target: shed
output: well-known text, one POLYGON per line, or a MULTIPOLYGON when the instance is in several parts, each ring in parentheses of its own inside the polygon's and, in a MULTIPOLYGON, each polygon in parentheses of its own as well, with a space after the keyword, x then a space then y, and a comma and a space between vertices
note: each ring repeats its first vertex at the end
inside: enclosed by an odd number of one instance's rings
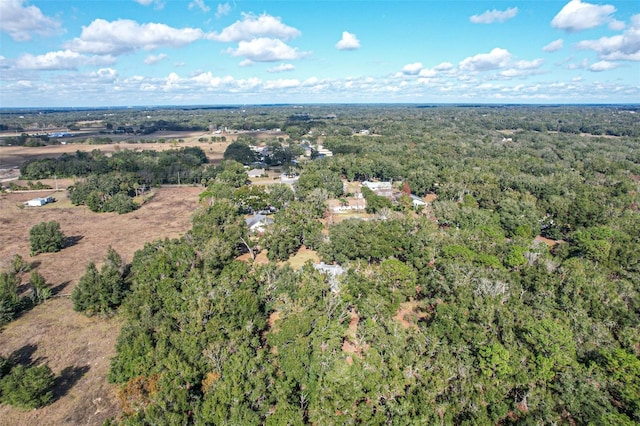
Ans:
POLYGON ((55 200, 53 197, 49 196, 47 197, 40 197, 29 200, 24 203, 24 205, 32 207, 37 207, 42 206, 46 204, 54 202, 55 200))

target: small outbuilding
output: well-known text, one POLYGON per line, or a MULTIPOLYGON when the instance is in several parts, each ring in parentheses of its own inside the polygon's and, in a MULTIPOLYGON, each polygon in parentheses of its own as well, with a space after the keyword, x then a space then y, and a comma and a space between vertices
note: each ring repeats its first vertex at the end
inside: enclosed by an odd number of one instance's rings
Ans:
POLYGON ((49 196, 47 197, 40 197, 29 200, 25 202, 24 203, 25 206, 34 207, 38 207, 43 206, 46 204, 54 202, 55 200, 53 197, 49 196))

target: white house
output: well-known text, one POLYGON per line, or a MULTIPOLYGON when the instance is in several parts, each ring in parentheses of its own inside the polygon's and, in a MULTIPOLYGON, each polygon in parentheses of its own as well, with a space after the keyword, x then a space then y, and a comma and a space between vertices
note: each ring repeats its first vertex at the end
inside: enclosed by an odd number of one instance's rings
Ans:
POLYGON ((328 277, 328 281, 331 289, 334 293, 340 291, 339 286, 338 277, 342 276, 346 272, 344 268, 339 265, 332 265, 321 262, 321 263, 313 265, 315 269, 324 274, 328 277))
POLYGON ((44 206, 45 204, 54 202, 55 200, 53 197, 49 196, 47 197, 41 197, 32 199, 25 202, 24 203, 25 206, 35 207, 44 206))
POLYGON ((266 173, 265 169, 257 169, 256 168, 249 170, 247 173, 249 178, 258 178, 265 174, 267 174, 266 173))
POLYGON ((415 195, 411 194, 410 197, 412 200, 413 206, 416 207, 422 206, 426 206, 427 204, 423 199, 415 195))
POLYGON ((246 218, 245 220, 250 232, 259 234, 264 232, 266 227, 274 223, 273 219, 265 215, 259 214, 254 215, 254 216, 246 218))

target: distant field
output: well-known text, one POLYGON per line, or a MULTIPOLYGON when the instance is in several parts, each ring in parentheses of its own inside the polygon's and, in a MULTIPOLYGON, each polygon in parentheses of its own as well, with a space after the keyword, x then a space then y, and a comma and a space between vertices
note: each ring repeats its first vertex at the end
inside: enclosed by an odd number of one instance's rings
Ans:
POLYGON ((34 265, 56 292, 56 297, 32 309, 4 327, 0 333, 0 355, 7 357, 13 353, 23 353, 33 361, 46 362, 58 377, 63 373, 64 381, 58 380, 54 403, 38 410, 23 411, 4 405, 0 406, 0 425, 101 425, 104 420, 119 413, 114 386, 109 385, 106 379, 110 357, 115 354, 115 344, 121 325, 118 319, 88 318, 74 311, 69 295, 83 273, 87 264, 92 261, 100 266, 110 244, 129 263, 134 253, 148 242, 167 237, 178 237, 191 228, 190 218, 198 203, 199 187, 159 188, 153 199, 136 211, 125 215, 110 213, 94 213, 83 207, 74 207, 70 203, 65 192, 18 193, 0 194, 0 267, 6 267, 14 254, 19 254, 34 265), (74 239, 75 244, 57 253, 29 257, 29 229, 38 222, 58 220, 65 235, 74 239), (43 207, 26 208, 21 205, 25 200, 50 194, 60 201, 43 207))
POLYGON ((197 142, 202 133, 181 133, 172 132, 165 135, 155 133, 155 137, 160 138, 164 137, 168 140, 177 136, 185 140, 185 142, 173 144, 168 142, 162 143, 145 143, 121 142, 109 144, 82 144, 50 145, 42 147, 0 146, 0 179, 17 178, 16 171, 26 160, 57 157, 65 153, 73 153, 77 151, 90 152, 96 149, 106 153, 112 153, 118 150, 152 150, 161 151, 185 147, 200 147, 205 153, 210 162, 215 163, 221 161, 224 152, 233 137, 228 137, 228 142, 197 142))

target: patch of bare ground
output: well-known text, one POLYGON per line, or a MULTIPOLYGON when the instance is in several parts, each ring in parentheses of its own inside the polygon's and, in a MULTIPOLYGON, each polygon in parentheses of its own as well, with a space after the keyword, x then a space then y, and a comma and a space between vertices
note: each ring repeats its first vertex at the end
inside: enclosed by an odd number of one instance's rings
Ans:
POLYGON ((543 237, 539 235, 534 238, 535 243, 536 242, 543 243, 547 245, 549 249, 553 249, 556 245, 563 242, 564 241, 559 240, 555 240, 543 237))
POLYGON ((362 356, 362 352, 368 350, 368 345, 366 344, 362 345, 358 343, 357 334, 358 325, 360 319, 356 311, 352 310, 350 312, 350 319, 347 334, 343 340, 342 349, 343 353, 349 354, 346 358, 347 364, 351 365, 353 362, 352 354, 360 358, 362 356))
POLYGON ((424 318, 428 318, 430 314, 427 312, 418 310, 420 303, 416 301, 410 301, 408 302, 401 303, 399 308, 396 314, 393 319, 399 322, 405 329, 412 328, 417 328, 417 322, 424 318))
POLYGON ((255 254, 255 258, 253 260, 250 253, 245 253, 237 257, 237 259, 243 261, 253 263, 253 265, 264 265, 269 263, 267 256, 267 250, 262 250, 255 254))
POLYGON ((120 318, 88 318, 74 311, 69 295, 91 260, 100 266, 109 246, 113 247, 126 262, 131 262, 134 252, 143 247, 146 242, 183 235, 191 227, 190 218, 198 203, 198 196, 202 189, 197 187, 159 188, 153 198, 136 211, 123 215, 112 213, 94 213, 83 207, 72 206, 64 192, 54 193, 57 202, 43 207, 23 207, 22 202, 38 196, 51 195, 51 190, 40 193, 0 193, 0 267, 7 267, 13 255, 18 254, 31 263, 54 289, 55 297, 25 313, 0 330, 0 356, 17 356, 25 362, 46 362, 56 375, 55 398, 53 403, 37 410, 23 411, 4 405, 0 406, 0 425, 99 425, 119 412, 114 386, 106 382, 110 359, 115 353, 115 344, 122 322, 120 318), (34 224, 53 220, 58 221, 64 234, 71 239, 72 244, 57 253, 29 256, 29 230, 34 224))

